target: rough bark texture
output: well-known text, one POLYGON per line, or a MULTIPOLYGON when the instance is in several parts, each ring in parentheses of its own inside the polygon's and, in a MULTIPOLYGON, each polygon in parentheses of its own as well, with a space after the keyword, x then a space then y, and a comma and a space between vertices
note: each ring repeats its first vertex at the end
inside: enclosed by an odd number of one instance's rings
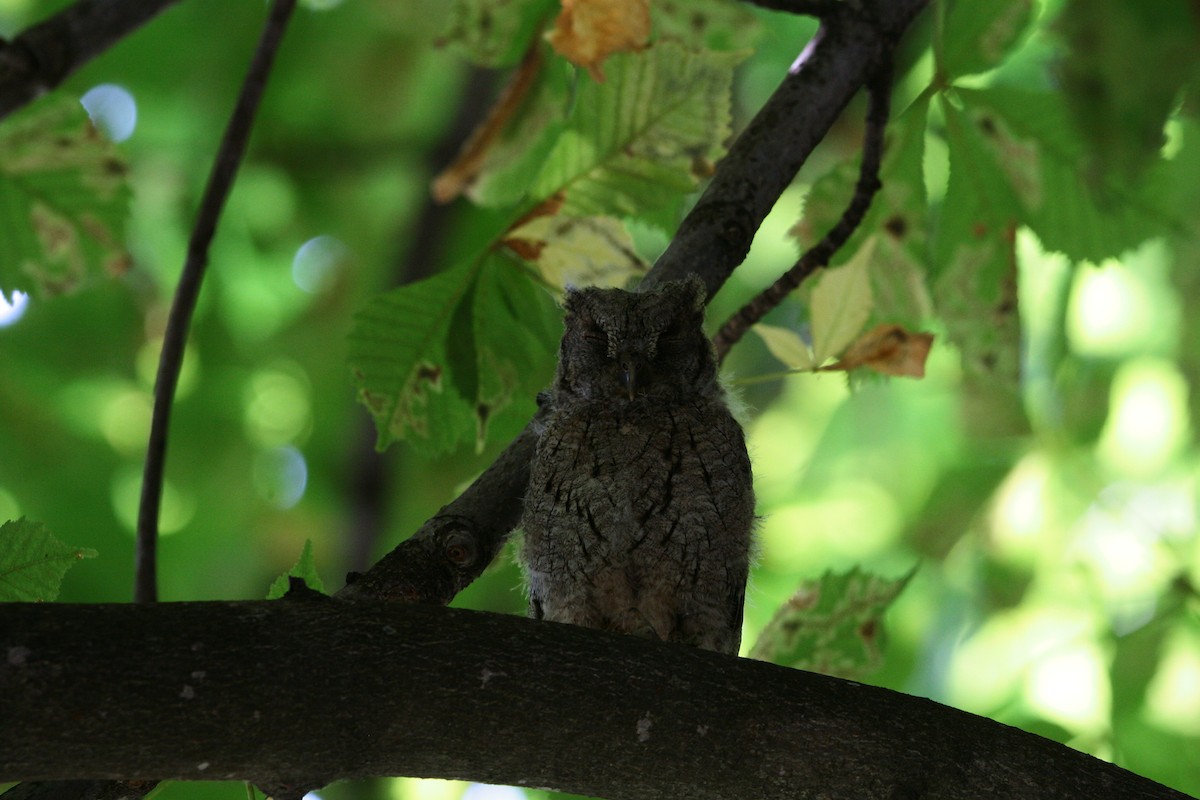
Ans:
POLYGON ((380 775, 429 776, 552 788, 620 800, 654 798, 1184 798, 1180 794, 1064 746, 921 698, 718 654, 546 622, 432 606, 319 600, 133 605, 0 604, 0 779, 246 779, 265 785, 322 785, 336 779, 380 775))

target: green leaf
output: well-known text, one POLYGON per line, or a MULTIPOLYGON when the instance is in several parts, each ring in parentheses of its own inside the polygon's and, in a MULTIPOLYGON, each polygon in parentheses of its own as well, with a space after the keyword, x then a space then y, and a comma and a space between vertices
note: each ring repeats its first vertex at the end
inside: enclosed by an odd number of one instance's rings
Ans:
MULTIPOLYGON (((1027 167, 1010 163, 1007 176, 980 138, 973 118, 949 103, 943 102, 950 161, 950 173, 934 245, 936 266, 932 289, 939 316, 945 321, 951 340, 960 348, 966 370, 989 376, 1015 391, 1019 380, 1019 319, 1016 312, 1016 273, 1015 232, 1021 212, 1009 175, 1016 176, 1026 193, 1039 192, 1036 176, 1025 177, 1027 167)), ((996 124, 993 120, 984 126, 994 130, 996 124)))
POLYGON ((63 576, 77 560, 97 557, 97 551, 86 548, 73 548, 60 541, 43 524, 23 518, 0 525, 0 602, 37 602, 50 601, 57 597, 63 576))
MULTIPOLYGON (((468 264, 393 290, 373 299, 355 318, 355 324, 349 338, 350 361, 361 399, 375 419, 378 433, 377 446, 381 449, 401 438, 428 455, 444 454, 458 444, 471 426, 472 412, 470 404, 457 388, 460 381, 474 379, 473 375, 452 375, 449 347, 449 336, 454 315, 474 281, 475 266, 468 264)), ((474 370, 473 357, 458 361, 459 369, 474 370)))
POLYGON ((825 270, 812 292, 810 301, 814 360, 818 365, 837 355, 856 339, 870 318, 873 302, 868 271, 875 250, 876 238, 867 239, 850 261, 838 267, 825 270))
POLYGON ((1054 25, 1068 46, 1060 64, 1065 100, 1088 146, 1088 179, 1096 183, 1107 174, 1122 180, 1135 179, 1157 158, 1164 141, 1164 127, 1184 85, 1195 76, 1200 59, 1200 38, 1194 4, 1188 0, 1155 0, 1151 2, 1130 2, 1126 0, 1072 0, 1066 4, 1054 25))
POLYGON ((478 362, 479 383, 475 406, 477 449, 482 448, 488 436, 490 422, 498 410, 504 409, 517 397, 532 398, 549 383, 554 361, 553 356, 559 337, 558 315, 548 293, 535 285, 512 260, 494 254, 489 257, 481 269, 474 295, 474 332, 478 362))
POLYGON ((449 20, 446 30, 439 39, 440 43, 450 45, 459 56, 477 65, 494 68, 514 65, 519 60, 542 29, 542 24, 558 7, 558 0, 455 0, 450 5, 449 20))
POLYGON ((674 42, 662 42, 640 52, 614 55, 605 62, 605 84, 581 78, 575 111, 534 182, 531 194, 538 201, 563 193, 562 213, 575 216, 638 216, 665 229, 674 229, 684 195, 696 188, 713 163, 724 154, 724 143, 730 134, 730 94, 733 68, 745 55, 691 51, 674 42))
MULTIPOLYGON (((524 412, 532 413, 534 396, 549 380, 559 333, 556 310, 548 293, 540 290, 510 257, 491 252, 431 278, 393 290, 373 300, 358 316, 350 337, 350 359, 361 398, 375 418, 380 449, 401 438, 429 457, 450 451, 464 440, 474 440, 478 448, 493 434, 496 414, 509 408, 515 399, 528 397, 524 412)), ((504 425, 500 431, 515 434, 514 425, 504 425)))
POLYGON ((897 579, 882 578, 855 568, 844 575, 827 573, 818 579, 804 583, 775 615, 763 631, 750 653, 751 658, 843 678, 861 678, 878 668, 881 662, 882 617, 915 573, 915 569, 897 579))
POLYGON ((763 341, 770 353, 791 370, 811 370, 818 366, 808 346, 797 332, 791 329, 759 323, 751 328, 763 341))
POLYGON ((46 297, 71 291, 96 274, 119 275, 128 269, 130 261, 124 247, 124 229, 130 195, 126 180, 127 166, 113 144, 97 132, 77 102, 57 99, 35 108, 0 126, 0 292, 33 291, 46 297))
POLYGON ((312 539, 306 539, 303 549, 295 565, 274 580, 267 595, 268 600, 280 599, 287 594, 290 584, 289 577, 297 577, 303 579, 306 586, 315 591, 325 593, 324 585, 317 571, 313 554, 312 539))
POLYGON ((744 3, 734 0, 654 0, 652 19, 655 39, 668 39, 678 41, 689 47, 713 50, 739 50, 750 47, 760 38, 762 28, 757 18, 744 3))
POLYGON ((475 202, 488 207, 514 206, 528 194, 531 183, 564 129, 572 98, 574 67, 564 60, 546 58, 538 71, 534 85, 512 118, 488 148, 482 166, 465 193, 475 202))
POLYGON ((947 83, 960 76, 985 72, 998 66, 1020 40, 1034 18, 1035 7, 1032 0, 989 0, 983 3, 972 0, 954 0, 947 4, 940 31, 940 47, 935 50, 940 54, 939 70, 947 83))
MULTIPOLYGON (((1004 87, 982 90, 956 90, 964 109, 956 115, 961 123, 957 142, 949 142, 952 175, 957 158, 968 151, 985 179, 977 181, 976 188, 989 194, 989 200, 1011 199, 1017 202, 1016 219, 1034 229, 1045 249, 1062 252, 1073 259, 1097 262, 1120 254, 1162 231, 1167 214, 1145 188, 1110 182, 1099 188, 1086 181, 1086 155, 1077 132, 1059 95, 1004 87)), ((951 112, 946 112, 949 129, 951 112)))

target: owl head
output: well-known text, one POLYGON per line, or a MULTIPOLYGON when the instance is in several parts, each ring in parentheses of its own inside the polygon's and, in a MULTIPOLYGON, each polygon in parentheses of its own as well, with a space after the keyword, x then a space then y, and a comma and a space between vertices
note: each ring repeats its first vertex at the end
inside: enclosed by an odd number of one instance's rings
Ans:
POLYGON ((612 289, 589 288, 567 291, 565 328, 560 350, 556 389, 584 399, 629 402, 642 397, 657 400, 680 400, 716 391, 716 364, 712 347, 702 328, 706 294, 704 284, 696 275, 641 293, 612 289))

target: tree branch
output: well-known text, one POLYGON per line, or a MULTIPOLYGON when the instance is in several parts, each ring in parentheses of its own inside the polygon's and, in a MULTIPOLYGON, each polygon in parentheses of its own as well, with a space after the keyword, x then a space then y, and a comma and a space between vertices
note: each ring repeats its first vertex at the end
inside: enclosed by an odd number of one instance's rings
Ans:
POLYGON ((0 604, 0 639, 6 647, 0 677, 0 779, 244 779, 266 785, 311 785, 375 775, 410 775, 547 787, 607 798, 858 798, 891 797, 1184 798, 1181 794, 1048 740, 932 702, 886 690, 690 648, 523 618, 412 604, 322 601, 108 605, 0 604))
POLYGON ((135 599, 139 602, 153 602, 157 598, 156 549, 170 415, 191 320, 207 264, 209 246, 215 234, 216 226, 247 145, 254 117, 263 94, 273 61, 296 0, 275 0, 265 25, 234 109, 219 147, 191 236, 186 257, 167 322, 154 391, 154 405, 140 499, 137 532, 135 599))
POLYGON ((722 361, 732 347, 754 325, 813 273, 827 265, 830 259, 848 240, 866 215, 874 196, 880 187, 879 172, 882 156, 885 129, 889 116, 891 89, 891 68, 888 62, 868 84, 869 102, 860 170, 853 196, 838 222, 789 269, 724 323, 713 338, 718 361, 722 361))
POLYGON ((10 42, 0 41, 0 120, 45 92, 55 88, 69 75, 178 0, 79 0, 75 4, 21 33, 10 42))
POLYGON ((705 280, 711 298, 744 258, 761 223, 814 148, 821 141, 858 89, 881 68, 896 42, 928 0, 893 0, 874 4, 860 14, 847 3, 836 3, 836 12, 823 17, 821 27, 792 70, 718 164, 716 174, 642 285, 648 288, 696 272, 705 280))

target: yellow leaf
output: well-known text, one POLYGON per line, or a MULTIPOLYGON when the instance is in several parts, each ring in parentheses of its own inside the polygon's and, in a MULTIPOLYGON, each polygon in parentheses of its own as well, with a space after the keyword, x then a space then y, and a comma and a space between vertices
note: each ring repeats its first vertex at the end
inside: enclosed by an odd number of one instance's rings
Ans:
POLYGON ((932 334, 920 332, 912 333, 897 325, 880 324, 862 336, 850 346, 840 360, 825 370, 848 370, 864 366, 886 375, 919 378, 924 377, 926 361, 934 338, 932 334))
POLYGON ((620 220, 610 217, 572 217, 555 215, 551 213, 534 216, 509 233, 502 243, 534 265, 548 283, 559 289, 569 286, 624 286, 632 275, 645 273, 649 266, 637 253, 631 237, 620 220))
POLYGON ((759 323, 753 326, 752 330, 761 338, 772 355, 792 370, 810 370, 816 366, 811 352, 806 344, 796 332, 786 328, 759 323))
POLYGON ((868 321, 874 303, 869 278, 869 266, 877 240, 874 235, 866 240, 855 255, 843 265, 825 271, 813 290, 810 302, 814 359, 819 364, 836 355, 853 342, 868 321))
POLYGON ((647 43, 651 29, 649 6, 649 0, 562 0, 562 9, 556 20, 555 27, 547 36, 548 41, 557 52, 576 65, 586 68, 593 79, 600 83, 604 81, 602 62, 613 53, 640 49, 647 43))

